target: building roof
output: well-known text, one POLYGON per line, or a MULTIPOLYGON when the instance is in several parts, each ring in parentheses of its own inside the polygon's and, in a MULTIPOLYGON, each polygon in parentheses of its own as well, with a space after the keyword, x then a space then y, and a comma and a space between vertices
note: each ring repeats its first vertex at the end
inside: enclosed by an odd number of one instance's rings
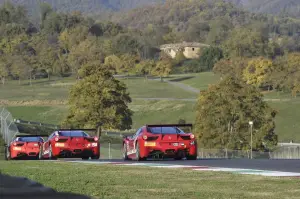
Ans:
POLYGON ((181 43, 165 44, 160 46, 160 49, 172 48, 176 48, 191 47, 207 47, 211 46, 206 44, 194 42, 183 42, 181 43))

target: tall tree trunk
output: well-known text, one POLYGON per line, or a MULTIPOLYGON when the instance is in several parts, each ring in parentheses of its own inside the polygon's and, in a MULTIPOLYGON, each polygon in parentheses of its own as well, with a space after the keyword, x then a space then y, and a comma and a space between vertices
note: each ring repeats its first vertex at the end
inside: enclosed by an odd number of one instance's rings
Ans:
POLYGON ((163 82, 163 77, 161 75, 160 78, 161 82, 163 82))

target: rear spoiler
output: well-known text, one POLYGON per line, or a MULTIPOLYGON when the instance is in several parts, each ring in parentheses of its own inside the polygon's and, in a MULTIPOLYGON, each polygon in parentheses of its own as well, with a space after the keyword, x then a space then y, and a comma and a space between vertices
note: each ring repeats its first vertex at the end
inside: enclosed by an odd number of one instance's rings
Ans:
POLYGON ((153 127, 191 127, 192 129, 193 125, 191 124, 157 124, 153 125, 146 125, 146 128, 153 127))
POLYGON ((46 134, 43 134, 39 135, 17 135, 14 137, 47 137, 50 135, 46 134))
POLYGON ((97 129, 58 129, 55 131, 97 131, 97 129))

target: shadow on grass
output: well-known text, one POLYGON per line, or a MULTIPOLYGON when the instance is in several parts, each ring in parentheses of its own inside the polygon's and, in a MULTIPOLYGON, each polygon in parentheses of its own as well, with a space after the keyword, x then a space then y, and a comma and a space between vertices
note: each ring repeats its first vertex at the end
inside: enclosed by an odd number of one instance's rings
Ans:
POLYGON ((185 76, 187 77, 183 77, 169 80, 171 82, 179 82, 190 79, 195 78, 195 76, 185 76))

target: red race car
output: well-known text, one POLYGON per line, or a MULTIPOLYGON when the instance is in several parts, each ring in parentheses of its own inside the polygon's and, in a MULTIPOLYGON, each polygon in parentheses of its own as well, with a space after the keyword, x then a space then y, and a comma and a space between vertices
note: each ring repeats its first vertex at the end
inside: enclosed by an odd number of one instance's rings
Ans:
POLYGON ((185 158, 188 160, 197 160, 197 143, 195 137, 192 133, 186 133, 178 127, 191 127, 192 129, 192 124, 168 124, 166 125, 147 125, 142 127, 132 136, 125 136, 123 140, 123 159, 126 160, 130 159, 137 160, 145 160, 148 158, 174 158, 178 160, 185 158))
POLYGON ((92 131, 95 129, 71 129, 69 130, 58 130, 54 132, 50 135, 48 139, 42 146, 40 155, 42 160, 43 159, 72 158, 76 158, 89 159, 90 156, 92 160, 93 159, 100 159, 100 146, 98 137, 89 135, 83 130, 88 131, 88 130, 92 131))
POLYGON ((5 147, 5 159, 8 160, 13 159, 30 158, 39 159, 40 147, 43 143, 44 141, 42 137, 47 137, 48 135, 43 136, 41 135, 18 135, 9 145, 5 147))

